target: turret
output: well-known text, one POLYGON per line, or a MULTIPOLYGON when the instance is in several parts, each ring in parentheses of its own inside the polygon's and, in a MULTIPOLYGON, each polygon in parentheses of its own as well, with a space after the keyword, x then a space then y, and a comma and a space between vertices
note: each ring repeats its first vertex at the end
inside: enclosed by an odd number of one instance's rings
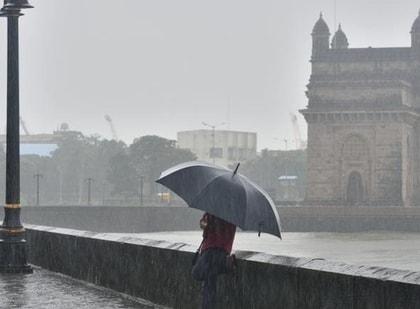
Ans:
POLYGON ((316 57, 320 55, 329 49, 329 41, 330 35, 329 28, 325 21, 324 21, 322 13, 321 13, 319 18, 317 22, 315 24, 312 33, 313 44, 312 49, 312 58, 316 57))
POLYGON ((412 48, 418 53, 420 53, 420 12, 419 10, 419 15, 415 20, 412 26, 411 30, 411 34, 412 48))
POLYGON ((332 39, 331 48, 334 49, 347 49, 349 45, 348 40, 346 35, 343 31, 341 27, 341 24, 339 24, 339 28, 338 29, 334 35, 332 39))

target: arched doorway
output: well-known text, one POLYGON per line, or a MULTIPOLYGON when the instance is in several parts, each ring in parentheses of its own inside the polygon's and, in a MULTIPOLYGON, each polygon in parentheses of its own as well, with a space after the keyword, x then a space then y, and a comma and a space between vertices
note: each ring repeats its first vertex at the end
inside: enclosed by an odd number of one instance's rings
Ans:
POLYGON ((348 179, 347 192, 346 199, 348 204, 352 206, 356 205, 360 205, 363 201, 363 188, 362 177, 360 173, 355 171, 351 172, 348 179))
POLYGON ((342 148, 341 165, 341 197, 344 203, 348 205, 361 205, 365 204, 368 205, 370 200, 370 194, 371 172, 369 148, 367 139, 358 134, 350 134, 346 138, 342 148))

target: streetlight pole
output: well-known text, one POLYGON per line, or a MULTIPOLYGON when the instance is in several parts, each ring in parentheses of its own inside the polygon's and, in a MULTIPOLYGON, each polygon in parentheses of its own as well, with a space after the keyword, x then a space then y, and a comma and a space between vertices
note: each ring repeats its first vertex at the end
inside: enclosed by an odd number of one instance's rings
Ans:
POLYGON ((105 206, 105 197, 106 183, 104 180, 102 183, 102 206, 105 206))
POLYGON ((216 127, 226 124, 223 122, 218 125, 210 124, 209 124, 205 122, 202 122, 203 125, 211 128, 212 130, 212 147, 210 151, 210 156, 212 159, 213 165, 215 162, 215 141, 216 127))
POLYGON ((91 204, 91 187, 92 183, 94 180, 94 179, 89 177, 89 178, 86 179, 88 186, 88 193, 87 191, 88 197, 87 195, 88 202, 87 200, 89 207, 91 204))
POLYGON ((21 223, 20 218, 21 207, 20 202, 20 157, 19 112, 19 29, 19 17, 22 16, 21 9, 33 7, 25 0, 6 0, 3 7, 0 12, 0 16, 7 17, 7 123, 6 146, 6 202, 4 208, 4 221, 0 228, 0 273, 30 273, 34 270, 27 264, 27 258, 25 234, 25 230, 21 223))
POLYGON ((38 173, 34 175, 34 177, 36 180, 36 206, 39 206, 40 204, 40 189, 39 191, 40 185, 40 178, 44 177, 42 176, 44 175, 38 173))
POLYGON ((144 176, 140 176, 140 206, 144 206, 144 176))

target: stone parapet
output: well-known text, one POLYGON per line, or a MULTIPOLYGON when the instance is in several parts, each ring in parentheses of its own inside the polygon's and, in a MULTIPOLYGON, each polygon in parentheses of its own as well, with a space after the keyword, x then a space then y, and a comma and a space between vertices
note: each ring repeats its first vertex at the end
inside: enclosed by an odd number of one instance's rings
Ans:
MULTIPOLYGON (((372 266, 351 265, 322 260, 271 255, 253 252, 237 252, 238 268, 234 275, 221 276, 219 282, 219 303, 217 308, 259 308, 307 309, 330 308, 350 309, 366 308, 379 309, 420 308, 420 273, 372 266)), ((61 273, 127 294, 145 299, 164 306, 186 309, 199 307, 200 299, 200 285, 190 277, 191 263, 195 248, 181 243, 172 243, 58 228, 38 226, 27 226, 27 235, 30 246, 30 262, 50 270, 61 273)))

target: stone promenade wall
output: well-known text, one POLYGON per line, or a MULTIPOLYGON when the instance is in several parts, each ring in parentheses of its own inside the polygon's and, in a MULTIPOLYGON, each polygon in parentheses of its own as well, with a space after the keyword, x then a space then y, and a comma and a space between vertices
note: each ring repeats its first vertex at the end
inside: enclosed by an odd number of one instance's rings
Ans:
MULTIPOLYGON (((276 256, 251 252, 237 252, 239 268, 234 275, 221 276, 218 289, 220 298, 218 308, 241 309, 271 309, 276 308, 289 309, 324 308, 357 309, 361 308, 380 309, 393 309, 420 308, 420 273, 375 267, 349 265, 322 260, 276 256)), ((192 256, 195 249, 185 244, 146 240, 58 228, 27 225, 27 237, 30 251, 29 258, 31 263, 53 271, 61 273, 124 293, 149 300, 154 303, 180 309, 199 308, 200 292, 199 284, 191 279, 190 274, 192 256)))
MULTIPOLYGON (((52 226, 101 232, 111 232, 140 233, 161 231, 192 230, 197 229, 201 212, 187 207, 126 207, 72 206, 43 206, 39 207, 23 207, 22 212, 23 221, 30 224, 52 226)), ((420 232, 420 207, 412 208, 390 207, 360 207, 356 208, 338 207, 279 207, 283 230, 290 232, 353 232, 373 230, 382 230, 416 232, 420 232)), ((1 207, 0 216, 3 210, 1 207)))

